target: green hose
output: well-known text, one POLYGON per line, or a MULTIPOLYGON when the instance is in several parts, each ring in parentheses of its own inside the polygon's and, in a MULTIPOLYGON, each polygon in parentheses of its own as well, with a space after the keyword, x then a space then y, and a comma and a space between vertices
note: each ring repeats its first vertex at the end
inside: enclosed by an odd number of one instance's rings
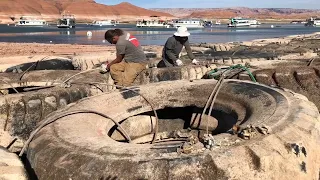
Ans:
POLYGON ((209 78, 212 77, 212 78, 217 80, 219 79, 221 74, 218 74, 216 75, 214 74, 220 71, 223 70, 223 72, 230 70, 239 69, 240 69, 247 72, 248 73, 250 77, 253 82, 257 82, 251 71, 250 72, 249 68, 240 64, 236 64, 238 65, 234 65, 227 68, 216 68, 211 71, 208 72, 208 76, 209 78))

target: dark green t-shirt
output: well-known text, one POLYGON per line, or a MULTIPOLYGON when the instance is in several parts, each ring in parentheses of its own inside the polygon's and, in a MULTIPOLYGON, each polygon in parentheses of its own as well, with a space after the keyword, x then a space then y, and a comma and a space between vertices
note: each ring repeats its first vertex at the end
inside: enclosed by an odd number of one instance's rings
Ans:
POLYGON ((178 58, 179 60, 179 56, 184 46, 186 50, 188 57, 193 60, 196 57, 193 55, 188 39, 186 42, 182 43, 177 40, 175 36, 169 37, 163 49, 162 54, 162 60, 164 64, 164 66, 168 67, 173 66, 177 66, 176 61, 178 58))
POLYGON ((118 41, 116 44, 116 48, 117 54, 125 55, 124 56, 124 60, 127 62, 131 62, 140 63, 147 61, 147 59, 139 42, 134 36, 129 33, 125 32, 124 31, 124 35, 120 36, 118 41))

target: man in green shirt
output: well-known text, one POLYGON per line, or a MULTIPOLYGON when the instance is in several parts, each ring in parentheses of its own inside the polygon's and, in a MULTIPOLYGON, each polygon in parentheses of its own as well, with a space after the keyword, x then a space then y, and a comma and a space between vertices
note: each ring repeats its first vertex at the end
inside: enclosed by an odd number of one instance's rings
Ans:
POLYGON ((186 27, 179 27, 172 37, 168 38, 168 39, 163 49, 162 56, 162 60, 158 63, 158 67, 163 67, 182 66, 183 62, 179 59, 179 56, 184 46, 186 50, 189 57, 192 61, 193 64, 199 64, 192 52, 188 39, 188 36, 191 36, 186 27))

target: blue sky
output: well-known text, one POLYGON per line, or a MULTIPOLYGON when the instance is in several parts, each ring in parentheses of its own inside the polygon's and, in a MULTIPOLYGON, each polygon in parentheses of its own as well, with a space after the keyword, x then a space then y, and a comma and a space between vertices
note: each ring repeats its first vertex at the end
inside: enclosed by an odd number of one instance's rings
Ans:
MULTIPOLYGON (((128 1, 132 4, 146 8, 170 8, 168 7, 177 8, 181 7, 184 8, 208 8, 229 7, 243 7, 278 8, 293 8, 316 9, 320 9, 320 0, 132 0, 128 1)), ((123 2, 123 0, 94 0, 98 3, 106 4, 111 5, 117 4, 123 2)))

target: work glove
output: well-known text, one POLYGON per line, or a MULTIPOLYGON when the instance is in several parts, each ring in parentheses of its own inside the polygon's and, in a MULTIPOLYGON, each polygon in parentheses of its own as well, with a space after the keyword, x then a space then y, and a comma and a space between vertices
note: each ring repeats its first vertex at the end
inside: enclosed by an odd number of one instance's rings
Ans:
POLYGON ((199 61, 198 61, 195 59, 193 59, 192 62, 192 64, 197 65, 199 65, 199 61))
POLYGON ((176 61, 177 65, 179 66, 183 66, 183 62, 179 59, 177 60, 176 61))
POLYGON ((100 73, 105 73, 109 71, 108 66, 107 64, 103 63, 102 65, 101 63, 100 69, 100 73))

